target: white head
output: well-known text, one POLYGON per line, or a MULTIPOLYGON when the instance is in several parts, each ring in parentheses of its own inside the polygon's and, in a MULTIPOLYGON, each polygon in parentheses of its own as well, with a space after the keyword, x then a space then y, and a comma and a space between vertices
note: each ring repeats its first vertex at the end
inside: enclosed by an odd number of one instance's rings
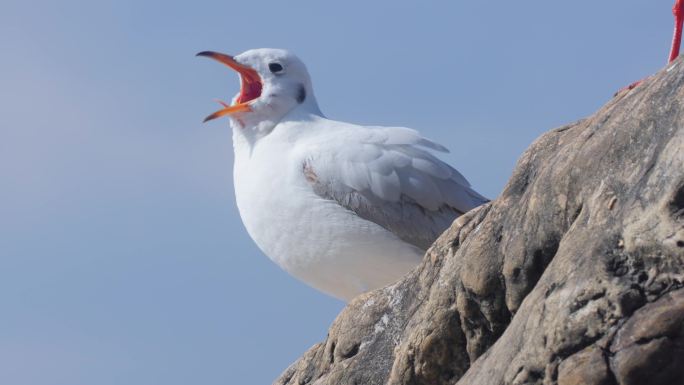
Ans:
POLYGON ((292 53, 281 49, 253 49, 233 57, 223 54, 209 51, 201 52, 196 55, 209 57, 218 61, 237 71, 241 79, 241 90, 232 100, 232 105, 220 102, 225 107, 207 117, 205 121, 224 116, 229 116, 234 129, 244 131, 247 136, 257 138, 267 134, 287 115, 294 110, 300 110, 314 114, 321 114, 314 96, 310 77, 304 63, 292 53))

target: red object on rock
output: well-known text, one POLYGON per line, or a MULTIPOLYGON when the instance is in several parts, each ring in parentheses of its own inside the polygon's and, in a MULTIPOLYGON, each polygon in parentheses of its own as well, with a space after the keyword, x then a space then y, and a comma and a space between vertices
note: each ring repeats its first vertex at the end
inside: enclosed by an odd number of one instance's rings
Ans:
POLYGON ((684 0, 677 0, 673 8, 673 12, 675 19, 675 27, 673 36, 672 45, 669 58, 669 62, 674 61, 679 55, 680 48, 681 44, 682 34, 682 28, 684 20, 684 0))
MULTIPOLYGON (((677 59, 680 53, 680 49, 682 37, 684 18, 684 0, 676 0, 675 4, 672 9, 675 20, 675 24, 671 48, 668 63, 670 63, 677 59)), ((616 96, 624 91, 628 91, 633 89, 640 85, 643 81, 643 79, 631 84, 619 90, 614 96, 616 96)))

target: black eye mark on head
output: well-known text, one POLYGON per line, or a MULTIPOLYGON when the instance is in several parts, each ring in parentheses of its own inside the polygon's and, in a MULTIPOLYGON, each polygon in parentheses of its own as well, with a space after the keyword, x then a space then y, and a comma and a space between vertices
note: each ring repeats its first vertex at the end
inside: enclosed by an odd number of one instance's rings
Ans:
POLYGON ((283 70, 283 66, 281 64, 274 62, 273 63, 269 63, 269 65, 268 66, 270 71, 275 74, 280 72, 283 70))
POLYGON ((304 86, 300 84, 299 87, 296 98, 297 102, 300 104, 304 102, 306 98, 306 90, 304 86))

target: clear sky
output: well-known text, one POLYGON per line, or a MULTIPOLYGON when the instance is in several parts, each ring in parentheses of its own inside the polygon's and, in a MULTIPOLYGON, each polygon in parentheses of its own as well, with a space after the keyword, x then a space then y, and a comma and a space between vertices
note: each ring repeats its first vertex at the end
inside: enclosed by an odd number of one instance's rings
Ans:
POLYGON ((213 98, 230 99, 238 90, 237 76, 215 62, 193 56, 204 49, 236 54, 250 48, 271 47, 293 49, 308 65, 321 109, 331 118, 359 123, 413 127, 453 150, 443 158, 461 171, 481 193, 493 198, 502 190, 519 155, 541 132, 589 115, 608 100, 616 90, 661 68, 665 64, 673 22, 670 9, 674 0, 478 1, 190 1, 3 1, 0 11, 0 350, 0 383, 16 385, 107 385, 268 384, 311 345, 321 340, 343 304, 309 288, 282 272, 259 251, 241 225, 233 195, 231 134, 225 119, 201 125, 202 118, 217 108, 213 98))

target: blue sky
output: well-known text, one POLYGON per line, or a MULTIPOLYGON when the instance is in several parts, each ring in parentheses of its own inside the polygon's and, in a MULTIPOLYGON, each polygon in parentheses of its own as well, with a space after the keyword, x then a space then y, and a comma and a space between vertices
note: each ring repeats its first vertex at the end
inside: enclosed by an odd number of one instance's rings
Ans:
POLYGON ((4 0, 0 18, 0 253, 0 383, 18 385, 267 384, 312 344, 321 340, 343 304, 314 291, 285 274, 260 253, 241 225, 233 198, 231 133, 225 120, 201 124, 202 119, 217 108, 213 98, 229 99, 239 88, 235 75, 216 63, 193 56, 204 49, 236 54, 249 48, 272 47, 293 49, 308 65, 321 108, 330 118, 361 123, 413 127, 453 150, 445 159, 460 170, 481 193, 493 198, 501 191, 520 153, 542 132, 588 115, 610 99, 614 91, 664 66, 672 29, 671 0, 483 1, 396 2, 232 1, 92 1, 32 2, 4 0))

